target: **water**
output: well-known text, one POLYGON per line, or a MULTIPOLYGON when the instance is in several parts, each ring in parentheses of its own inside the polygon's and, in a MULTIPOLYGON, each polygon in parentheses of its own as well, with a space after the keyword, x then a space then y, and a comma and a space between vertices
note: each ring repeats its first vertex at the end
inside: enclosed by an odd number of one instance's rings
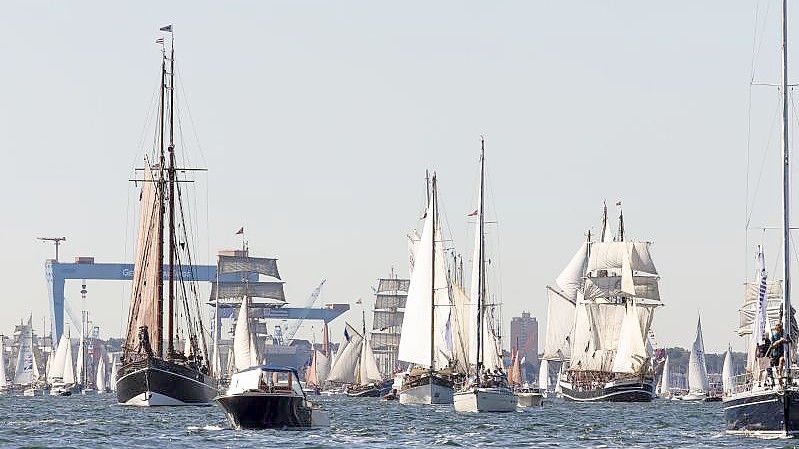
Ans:
POLYGON ((524 409, 508 414, 456 414, 451 407, 402 406, 398 403, 366 398, 322 397, 318 399, 331 414, 331 428, 302 431, 235 431, 230 429, 219 407, 165 408, 138 408, 117 406, 112 395, 31 398, 7 395, 0 397, 0 447, 147 448, 202 448, 251 447, 321 448, 328 447, 354 448, 413 447, 476 447, 608 448, 621 447, 654 448, 778 448, 799 447, 799 440, 766 440, 726 435, 723 431, 723 412, 721 403, 685 403, 661 400, 646 404, 582 404, 551 401, 542 408, 524 409))

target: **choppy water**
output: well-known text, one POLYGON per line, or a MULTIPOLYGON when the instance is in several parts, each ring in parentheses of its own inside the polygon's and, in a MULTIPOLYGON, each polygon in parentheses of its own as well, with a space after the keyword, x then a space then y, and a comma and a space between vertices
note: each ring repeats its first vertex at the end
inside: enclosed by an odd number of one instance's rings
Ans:
POLYGON ((322 448, 326 447, 359 448, 444 446, 449 447, 493 446, 498 447, 591 448, 633 447, 644 448, 774 448, 799 447, 799 440, 764 440, 726 435, 723 431, 723 411, 720 403, 696 404, 661 400, 646 404, 584 404, 550 401, 542 408, 524 409, 508 414, 456 414, 451 407, 402 406, 397 403, 365 398, 323 397, 318 399, 331 413, 331 428, 303 431, 235 431, 230 429, 221 410, 216 407, 184 408, 135 408, 117 406, 112 395, 31 398, 0 395, 0 447, 149 448, 202 448, 247 447, 259 448, 280 447, 322 448))

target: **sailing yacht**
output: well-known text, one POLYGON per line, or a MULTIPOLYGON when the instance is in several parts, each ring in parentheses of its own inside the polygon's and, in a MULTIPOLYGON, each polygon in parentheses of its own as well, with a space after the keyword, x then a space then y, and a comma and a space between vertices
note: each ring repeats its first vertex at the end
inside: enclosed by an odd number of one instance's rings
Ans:
POLYGON ((380 371, 369 339, 366 334, 365 318, 364 316, 362 328, 362 337, 358 353, 358 357, 354 375, 354 382, 346 386, 345 395, 352 397, 381 397, 388 392, 389 385, 386 384, 380 371))
POLYGON ((19 341, 19 351, 15 366, 14 378, 13 383, 24 388, 23 393, 26 396, 39 396, 45 393, 44 385, 40 384, 40 375, 35 355, 32 318, 29 318, 27 325, 23 326, 19 341))
POLYGON ((655 395, 655 372, 646 340, 656 308, 662 305, 658 288, 659 276, 650 255, 650 242, 626 241, 624 233, 623 216, 620 212, 618 233, 614 237, 605 206, 603 216, 602 231, 599 241, 593 242, 590 235, 559 278, 558 283, 567 293, 556 292, 559 299, 570 300, 573 291, 575 313, 571 333, 558 328, 558 335, 570 344, 568 365, 561 372, 558 382, 562 396, 569 400, 585 402, 604 401, 631 402, 651 401, 655 395))
MULTIPOLYGON (((782 313, 779 318, 783 323, 785 341, 784 347, 784 369, 781 373, 777 367, 774 374, 779 380, 776 385, 767 387, 750 379, 742 380, 737 377, 731 393, 725 394, 724 401, 726 428, 729 433, 755 433, 779 436, 793 436, 799 434, 799 387, 794 378, 795 365, 793 358, 797 351, 791 342, 794 331, 794 310, 791 304, 791 275, 790 264, 792 255, 790 205, 790 172, 789 112, 788 51, 788 15, 787 0, 783 0, 781 5, 782 33, 782 115, 783 151, 781 156, 782 164, 782 204, 783 208, 782 239, 784 294, 782 300, 782 313)), ((766 332, 766 322, 768 318, 767 277, 762 249, 758 250, 760 277, 756 314, 751 329, 751 338, 748 350, 748 360, 755 362, 748 366, 753 374, 760 372, 754 356, 755 346, 766 332)))
POLYGON ((68 329, 62 335, 48 373, 48 380, 50 383, 50 395, 55 396, 69 396, 72 394, 77 382, 77 378, 73 362, 72 347, 68 329))
POLYGON ((732 356, 732 351, 731 346, 728 346, 728 350, 726 351, 723 363, 722 374, 722 378, 723 394, 730 394, 733 390, 734 378, 732 356))
POLYGON ((484 204, 485 166, 484 142, 481 138, 480 173, 474 255, 473 260, 471 297, 472 303, 471 326, 469 330, 469 360, 474 369, 463 384, 454 395, 454 409, 460 412, 510 412, 516 409, 517 399, 505 375, 501 349, 494 314, 497 304, 489 304, 486 274, 487 258, 485 252, 485 209, 484 204))
POLYGON ((689 357, 688 376, 688 392, 679 398, 684 401, 704 401, 708 399, 708 394, 710 389, 708 376, 706 366, 705 355, 701 325, 701 317, 697 324, 696 334, 689 357))
POLYGON ((331 368, 331 354, 329 340, 329 333, 326 321, 323 325, 323 342, 321 351, 314 347, 310 365, 306 368, 305 375, 306 393, 311 391, 315 394, 319 394, 326 382, 331 368))
POLYGON ((451 404, 453 392, 453 372, 450 368, 451 356, 451 349, 446 340, 447 328, 451 314, 450 286, 448 282, 444 249, 443 235, 439 219, 439 210, 437 186, 437 177, 433 173, 428 204, 421 236, 416 248, 413 269, 409 285, 397 359, 414 365, 409 373, 404 376, 399 394, 400 404, 451 404))
MULTIPOLYGON (((173 39, 168 53, 163 47, 165 39, 159 39, 162 44, 161 75, 157 137, 154 162, 146 158, 141 180, 140 213, 133 281, 126 336, 116 385, 117 401, 124 405, 150 406, 207 405, 217 392, 217 383, 210 373, 209 359, 196 289, 190 285, 194 282, 191 269, 193 262, 187 222, 182 203, 185 196, 179 175, 192 170, 176 166, 176 149, 174 140, 175 104, 175 56, 173 39), (190 352, 187 357, 183 351, 176 350, 175 344, 178 335, 189 334, 190 352), (163 275, 169 280, 165 290, 163 275)), ((172 34, 171 25, 161 30, 172 34)))

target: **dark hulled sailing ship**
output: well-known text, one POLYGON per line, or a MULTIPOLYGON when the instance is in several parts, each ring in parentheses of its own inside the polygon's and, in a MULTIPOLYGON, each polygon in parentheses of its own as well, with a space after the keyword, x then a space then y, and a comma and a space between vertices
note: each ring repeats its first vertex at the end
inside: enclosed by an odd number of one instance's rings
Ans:
MULTIPOLYGON (((178 173, 186 173, 189 169, 176 167, 174 135, 174 46, 168 52, 162 47, 159 124, 153 158, 146 158, 141 180, 140 213, 132 291, 125 344, 116 382, 117 399, 120 404, 144 406, 165 405, 208 405, 217 392, 216 382, 210 374, 207 350, 196 291, 191 285, 192 262, 186 220, 181 203, 182 192, 178 173), (179 335, 188 339, 187 349, 179 351, 174 347, 179 335), (169 284, 164 286, 164 274, 169 284)), ((171 25, 161 30, 171 33, 171 25)))

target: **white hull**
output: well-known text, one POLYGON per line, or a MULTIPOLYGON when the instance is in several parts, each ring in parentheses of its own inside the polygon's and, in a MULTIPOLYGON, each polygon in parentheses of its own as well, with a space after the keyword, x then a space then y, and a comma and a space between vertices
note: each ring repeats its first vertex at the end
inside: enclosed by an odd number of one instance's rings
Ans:
POLYGON ((178 406, 191 405, 162 394, 151 392, 145 392, 135 396, 122 405, 147 407, 148 406, 178 406))
POLYGON ((518 407, 538 407, 544 404, 543 403, 544 395, 541 393, 525 393, 521 392, 516 394, 518 399, 518 407))
POLYGON ((517 397, 513 392, 505 388, 472 388, 454 394, 454 407, 457 412, 511 412, 516 410, 517 402, 517 397))
POLYGON ((400 404, 419 404, 423 405, 434 404, 453 404, 453 388, 439 385, 433 383, 410 388, 400 393, 399 398, 400 404))
POLYGON ((691 392, 679 397, 680 400, 685 401, 703 401, 708 398, 707 393, 703 392, 691 392))

